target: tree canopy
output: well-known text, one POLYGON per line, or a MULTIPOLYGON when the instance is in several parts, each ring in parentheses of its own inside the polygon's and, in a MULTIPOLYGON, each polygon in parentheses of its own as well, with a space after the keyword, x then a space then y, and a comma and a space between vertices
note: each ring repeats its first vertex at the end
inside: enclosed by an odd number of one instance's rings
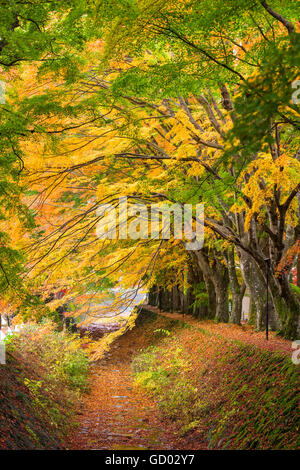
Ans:
POLYGON ((109 288, 119 288, 114 305, 119 312, 135 299, 139 290, 147 290, 155 303, 164 295, 168 306, 220 321, 240 322, 243 296, 246 288, 252 304, 252 320, 258 328, 263 328, 266 299, 266 281, 268 276, 272 326, 291 339, 299 332, 299 294, 290 277, 297 264, 299 281, 299 190, 300 180, 298 72, 299 60, 299 2, 229 0, 151 1, 96 1, 78 0, 73 2, 11 1, 1 5, 0 42, 1 79, 6 85, 5 102, 0 105, 1 182, 0 187, 1 240, 0 255, 0 291, 4 302, 13 302, 21 316, 41 315, 46 307, 43 301, 51 292, 66 288, 68 293, 64 299, 82 306, 80 311, 94 315, 92 305, 101 300, 109 288), (109 203, 119 216, 119 198, 127 196, 130 223, 136 223, 132 204, 164 205, 204 204, 205 241, 202 250, 186 251, 183 239, 152 237, 150 231, 139 238, 98 239, 95 228, 105 215, 98 210, 109 203))

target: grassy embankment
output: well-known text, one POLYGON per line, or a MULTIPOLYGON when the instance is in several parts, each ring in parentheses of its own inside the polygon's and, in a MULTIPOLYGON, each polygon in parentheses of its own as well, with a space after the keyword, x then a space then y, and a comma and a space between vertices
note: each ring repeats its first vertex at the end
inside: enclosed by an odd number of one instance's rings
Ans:
POLYGON ((132 367, 136 384, 150 392, 156 399, 162 412, 177 423, 180 434, 193 433, 193 439, 206 439, 208 448, 215 449, 292 449, 299 447, 299 367, 293 364, 290 357, 283 353, 266 351, 240 341, 227 338, 213 331, 211 322, 200 322, 196 327, 179 321, 149 313, 143 322, 139 322, 134 334, 143 334, 147 341, 147 346, 133 358, 132 367))
POLYGON ((0 367, 0 449, 61 449, 63 438, 70 428, 73 418, 73 411, 77 404, 80 393, 87 389, 88 361, 85 353, 80 347, 80 340, 73 336, 62 333, 56 332, 53 324, 47 323, 43 325, 27 325, 22 332, 9 338, 7 342, 7 364, 0 367))

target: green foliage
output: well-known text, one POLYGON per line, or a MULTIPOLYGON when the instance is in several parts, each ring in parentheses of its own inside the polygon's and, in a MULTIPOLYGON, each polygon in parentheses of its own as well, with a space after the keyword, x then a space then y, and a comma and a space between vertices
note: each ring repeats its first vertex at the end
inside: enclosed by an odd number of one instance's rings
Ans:
POLYGON ((292 283, 290 283, 290 286, 293 291, 300 297, 300 287, 299 287, 292 283))
MULTIPOLYGON (((293 103, 291 99, 293 91, 292 84, 298 77, 298 65, 300 61, 300 35, 296 34, 293 42, 283 41, 278 45, 270 44, 265 51, 265 59, 261 65, 259 73, 249 79, 241 86, 239 95, 234 102, 236 117, 232 132, 227 136, 233 143, 235 138, 239 138, 240 146, 234 145, 231 151, 231 155, 241 152, 247 159, 254 153, 262 150, 265 144, 275 143, 274 138, 269 130, 273 122, 284 120, 290 124, 290 128, 282 136, 283 142, 287 139, 291 141, 295 130, 300 127, 299 115, 300 111, 299 106, 293 103)), ((294 150, 296 153, 297 147, 297 142, 294 150)))
POLYGON ((66 59, 67 45, 73 49, 82 47, 87 39, 91 36, 90 19, 89 15, 91 11, 87 2, 83 0, 75 0, 62 2, 55 0, 44 2, 20 2, 13 0, 9 0, 1 7, 0 24, 1 51, 0 60, 0 65, 9 67, 19 62, 39 60, 42 54, 48 59, 42 61, 44 67, 56 64, 63 55, 66 59))
POLYGON ((28 356, 32 355, 34 359, 39 361, 42 367, 45 368, 45 380, 49 380, 52 383, 63 384, 76 392, 82 392, 86 390, 86 383, 88 371, 88 359, 87 355, 80 347, 81 341, 77 335, 73 335, 63 332, 59 332, 55 331, 55 325, 48 321, 41 325, 28 324, 23 328, 21 333, 13 338, 14 347, 25 352, 28 356))
POLYGON ((208 305, 208 294, 206 291, 205 283, 203 282, 204 283, 200 283, 193 285, 193 293, 195 297, 195 301, 193 302, 192 307, 194 309, 200 306, 204 305, 208 305))
POLYGON ((165 329, 160 328, 155 330, 154 329, 154 333, 155 333, 159 334, 156 336, 170 336, 171 332, 170 334, 170 331, 165 329))
POLYGON ((187 428, 193 422, 198 404, 194 406, 197 399, 197 389, 191 382, 187 374, 188 364, 182 355, 183 349, 179 347, 169 351, 165 348, 163 349, 153 346, 134 358, 131 366, 135 376, 135 383, 139 386, 143 387, 148 391, 156 395, 160 409, 169 417, 174 420, 180 420, 183 426, 187 428))

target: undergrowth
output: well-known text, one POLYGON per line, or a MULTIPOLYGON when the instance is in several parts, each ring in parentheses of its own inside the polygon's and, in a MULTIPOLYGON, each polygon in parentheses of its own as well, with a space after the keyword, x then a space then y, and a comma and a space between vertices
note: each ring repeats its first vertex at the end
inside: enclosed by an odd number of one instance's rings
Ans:
POLYGON ((179 425, 181 435, 194 432, 199 438, 207 441, 207 447, 211 449, 294 449, 299 447, 299 409, 298 405, 299 369, 292 363, 291 359, 280 353, 269 352, 237 341, 227 339, 204 328, 194 328, 192 332, 178 323, 174 326, 166 319, 166 325, 158 329, 159 335, 153 334, 154 344, 141 351, 131 362, 136 385, 145 389, 154 396, 162 412, 179 425))
POLYGON ((5 378, 0 385, 0 394, 2 398, 2 409, 0 441, 0 448, 23 448, 30 449, 53 448, 61 448, 61 441, 69 429, 74 415, 74 410, 78 404, 80 395, 88 390, 87 382, 88 372, 88 356, 80 346, 82 341, 78 336, 62 332, 57 332, 53 323, 48 321, 43 324, 28 324, 17 334, 10 336, 7 340, 7 364, 0 369, 0 375, 5 378))
POLYGON ((88 356, 80 346, 83 342, 79 335, 56 331, 56 326, 52 322, 48 321, 42 325, 38 324, 28 324, 22 329, 20 334, 13 335, 9 342, 9 351, 16 351, 22 355, 22 362, 29 364, 33 362, 37 367, 42 378, 42 382, 46 382, 54 388, 59 385, 75 392, 81 392, 86 391, 88 370, 88 356))

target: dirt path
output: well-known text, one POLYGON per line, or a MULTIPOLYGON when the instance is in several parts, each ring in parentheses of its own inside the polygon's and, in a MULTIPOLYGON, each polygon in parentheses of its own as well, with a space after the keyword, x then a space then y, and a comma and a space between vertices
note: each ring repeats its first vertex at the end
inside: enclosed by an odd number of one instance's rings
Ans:
POLYGON ((124 334, 112 347, 110 351, 101 362, 93 367, 91 375, 91 393, 84 398, 82 408, 77 417, 78 427, 69 438, 65 446, 69 449, 120 450, 147 449, 151 450, 187 449, 193 448, 193 443, 176 436, 176 429, 172 423, 163 419, 154 401, 152 401, 148 394, 138 391, 133 382, 130 365, 132 355, 138 351, 143 345, 143 338, 132 338, 130 343, 124 334))

